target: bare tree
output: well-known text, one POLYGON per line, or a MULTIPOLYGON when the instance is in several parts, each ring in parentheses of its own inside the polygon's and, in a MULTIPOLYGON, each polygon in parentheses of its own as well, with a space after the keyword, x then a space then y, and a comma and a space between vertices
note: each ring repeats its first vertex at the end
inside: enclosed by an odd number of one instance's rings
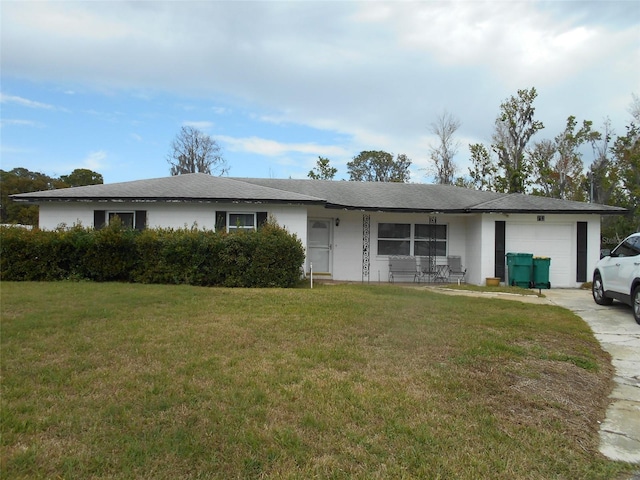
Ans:
POLYGON ((227 173, 229 169, 225 160, 222 156, 220 146, 210 136, 195 128, 190 126, 183 126, 172 143, 170 152, 168 155, 167 160, 171 167, 170 171, 173 176, 182 174, 193 173, 205 173, 210 175, 214 174, 223 175, 227 173))
POLYGON ((453 161, 453 157, 457 154, 460 143, 454 139, 454 134, 461 125, 459 119, 445 111, 445 112, 438 116, 435 122, 430 125, 430 132, 437 136, 439 142, 437 146, 430 145, 430 157, 433 163, 433 167, 435 175, 435 183, 442 184, 453 184, 455 175, 457 171, 457 167, 453 161))

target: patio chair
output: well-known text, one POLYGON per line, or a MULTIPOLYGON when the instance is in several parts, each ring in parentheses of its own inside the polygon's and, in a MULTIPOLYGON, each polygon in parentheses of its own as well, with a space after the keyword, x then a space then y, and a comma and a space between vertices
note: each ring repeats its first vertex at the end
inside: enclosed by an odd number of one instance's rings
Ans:
POLYGON ((453 276, 457 279, 458 283, 465 282, 465 278, 467 269, 462 266, 460 256, 448 256, 447 261, 449 268, 449 279, 451 280, 453 276))
POLYGON ((389 256, 389 282, 393 283, 397 277, 412 277, 412 282, 420 282, 420 273, 418 270, 416 257, 410 256, 389 256))

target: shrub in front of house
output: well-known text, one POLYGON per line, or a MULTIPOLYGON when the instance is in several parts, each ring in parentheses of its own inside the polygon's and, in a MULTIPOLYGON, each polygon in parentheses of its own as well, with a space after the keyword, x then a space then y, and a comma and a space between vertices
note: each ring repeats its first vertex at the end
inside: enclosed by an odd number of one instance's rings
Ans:
POLYGON ((125 228, 120 224, 115 223, 108 228, 94 231, 77 226, 70 229, 62 227, 55 231, 48 231, 35 229, 29 230, 10 227, 0 227, 0 279, 8 281, 47 281, 71 279, 82 279, 98 281, 131 281, 130 273, 136 264, 136 246, 135 242, 136 232, 125 228))
POLYGON ((222 235, 209 231, 204 231, 193 229, 153 229, 140 232, 137 241, 137 251, 140 260, 136 269, 133 273, 133 280, 141 283, 186 284, 206 286, 221 285, 222 281, 219 256, 222 243, 221 239, 222 235))
POLYGON ((248 270, 245 277, 251 286, 262 287, 293 287, 300 281, 301 267, 305 259, 304 250, 300 241, 275 225, 268 223, 260 231, 259 237, 253 244, 254 249, 251 261, 248 265, 248 270))
POLYGON ((269 221, 257 231, 244 231, 230 234, 192 229, 152 229, 137 231, 115 223, 99 230, 76 227, 54 231, 29 230, 0 226, 0 279, 7 281, 45 281, 71 279, 77 280, 84 279, 96 281, 119 281, 144 283, 185 284, 208 286, 251 287, 288 287, 296 285, 300 278, 300 268, 304 260, 304 250, 298 238, 269 221))
POLYGON ((60 265, 58 253, 62 250, 60 237, 58 232, 42 231, 35 229, 26 229, 15 227, 4 227, 0 228, 0 279, 4 280, 27 281, 43 281, 60 279, 64 274, 64 265, 60 265))
POLYGON ((220 267, 223 280, 222 285, 229 287, 290 287, 295 285, 300 281, 301 267, 304 261, 304 250, 301 243, 297 238, 271 222, 267 222, 256 232, 235 233, 222 236, 223 247, 220 252, 220 267))
POLYGON ((132 280, 132 273, 135 269, 138 262, 136 242, 137 238, 137 231, 123 226, 121 222, 113 222, 108 228, 103 228, 94 232, 90 240, 85 245, 84 252, 79 256, 84 268, 80 270, 85 278, 99 282, 112 281, 122 281, 126 282, 132 280))

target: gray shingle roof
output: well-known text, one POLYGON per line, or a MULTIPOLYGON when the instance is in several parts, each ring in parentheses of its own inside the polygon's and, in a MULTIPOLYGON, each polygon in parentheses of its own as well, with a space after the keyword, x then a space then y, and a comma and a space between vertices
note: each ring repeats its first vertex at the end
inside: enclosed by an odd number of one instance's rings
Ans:
POLYGON ((483 212, 507 212, 513 210, 523 212, 572 213, 585 213, 618 214, 626 212, 624 208, 589 203, 565 200, 532 195, 518 194, 503 194, 498 198, 473 206, 470 211, 483 212))
POLYGON ((323 199, 313 197, 308 195, 285 191, 251 184, 234 179, 223 177, 219 177, 198 173, 167 177, 110 184, 85 186, 20 194, 12 196, 15 200, 33 201, 110 200, 144 200, 223 201, 228 200, 235 201, 323 203, 323 199))
POLYGON ((507 194, 475 190, 449 185, 335 181, 283 179, 244 178, 239 180, 248 183, 307 194, 326 199, 327 207, 368 210, 465 213, 507 212, 512 213, 579 213, 622 214, 627 210, 617 207, 563 200, 523 194, 507 194))
POLYGON ((500 194, 479 191, 444 185, 391 183, 379 182, 362 182, 306 180, 258 179, 241 179, 248 183, 307 194, 326 199, 328 207, 370 210, 452 211, 465 211, 470 205, 498 198, 500 194))
POLYGON ((240 201, 264 203, 322 204, 329 208, 382 211, 469 213, 501 212, 508 213, 572 213, 623 214, 625 209, 615 207, 519 194, 505 194, 467 189, 448 185, 310 180, 218 177, 196 173, 162 178, 101 185, 79 187, 13 195, 14 200, 30 202, 100 200, 159 201, 206 201, 217 202, 240 201))

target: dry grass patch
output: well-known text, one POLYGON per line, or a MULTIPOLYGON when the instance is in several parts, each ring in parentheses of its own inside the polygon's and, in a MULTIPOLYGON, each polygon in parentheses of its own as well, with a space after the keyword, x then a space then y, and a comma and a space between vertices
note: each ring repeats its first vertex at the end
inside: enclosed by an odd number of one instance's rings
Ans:
POLYGON ((288 290, 251 290, 94 283, 20 284, 2 284, 2 473, 5 478, 505 478, 606 479, 629 469, 627 465, 606 460, 597 452, 597 422, 603 418, 612 376, 609 361, 581 319, 560 308, 444 295, 401 287, 348 285, 288 290))

